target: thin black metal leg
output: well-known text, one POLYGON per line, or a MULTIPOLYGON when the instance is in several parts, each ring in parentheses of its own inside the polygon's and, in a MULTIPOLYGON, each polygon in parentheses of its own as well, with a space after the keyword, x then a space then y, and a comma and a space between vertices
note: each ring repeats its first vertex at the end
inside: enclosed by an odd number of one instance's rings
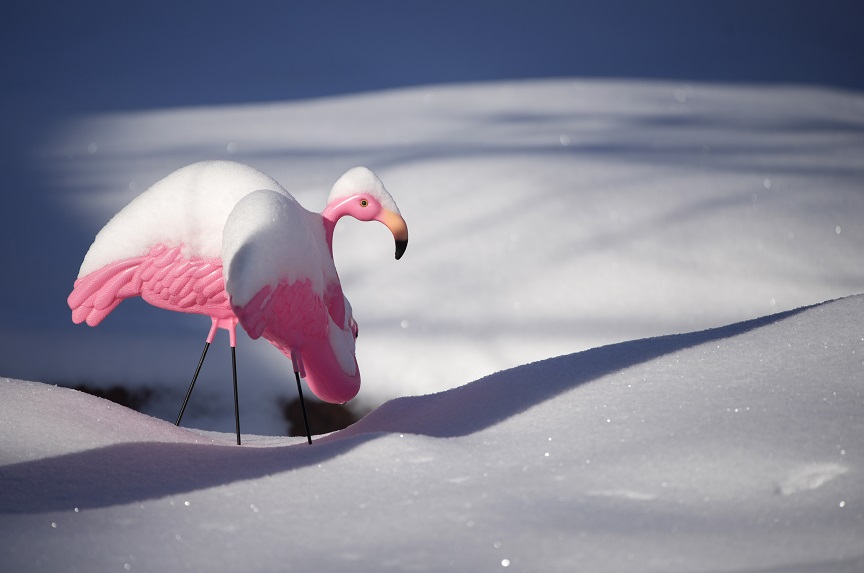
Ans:
POLYGON ((205 346, 196 369, 192 380, 187 392, 177 419, 174 425, 179 426, 195 384, 210 344, 209 342, 205 342, 205 346))
POLYGON ((236 356, 235 347, 231 346, 233 382, 235 417, 235 422, 237 445, 241 445, 240 424, 238 394, 236 360, 236 356))
POLYGON ((308 445, 312 445, 312 441, 310 429, 308 421, 307 413, 303 396, 299 372, 295 371, 295 375, 296 379, 299 397, 302 411, 307 438, 308 445))

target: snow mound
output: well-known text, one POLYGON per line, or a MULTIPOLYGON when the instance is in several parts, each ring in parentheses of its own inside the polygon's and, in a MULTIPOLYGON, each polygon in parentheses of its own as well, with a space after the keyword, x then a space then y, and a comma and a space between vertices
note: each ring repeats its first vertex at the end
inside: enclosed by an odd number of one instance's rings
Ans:
POLYGON ((6 379, 0 383, 0 414, 4 439, 0 448, 4 463, 34 460, 122 443, 141 442, 184 442, 196 443, 205 441, 197 434, 181 429, 174 429, 164 421, 143 415, 106 400, 71 389, 34 382, 6 379))
POLYGON ((517 367, 441 393, 392 399, 358 423, 306 446, 302 438, 247 437, 242 447, 231 446, 233 435, 186 430, 70 390, 7 378, 0 386, 0 418, 4 434, 0 464, 0 541, 6 549, 0 558, 1 570, 171 570, 179 562, 192 569, 218 571, 347 570, 479 571, 483 570, 698 571, 859 571, 864 564, 864 492, 860 478, 864 456, 864 405, 861 382, 864 354, 864 296, 856 296, 714 329, 620 343, 517 367), (100 539, 100 552, 80 546, 83 539, 100 539))

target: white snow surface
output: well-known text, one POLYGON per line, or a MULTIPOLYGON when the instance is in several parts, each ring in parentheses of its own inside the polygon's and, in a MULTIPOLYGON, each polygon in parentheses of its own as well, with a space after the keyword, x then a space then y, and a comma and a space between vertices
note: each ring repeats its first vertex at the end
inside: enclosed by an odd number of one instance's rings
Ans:
POLYGON ((243 446, 233 445, 233 435, 182 428, 85 394, 47 384, 10 379, 0 381, 0 571, 318 571, 610 571, 860 572, 864 567, 864 385, 864 297, 860 295, 704 331, 623 342, 516 367, 443 392, 390 400, 355 425, 307 444, 302 438, 247 436, 243 446))

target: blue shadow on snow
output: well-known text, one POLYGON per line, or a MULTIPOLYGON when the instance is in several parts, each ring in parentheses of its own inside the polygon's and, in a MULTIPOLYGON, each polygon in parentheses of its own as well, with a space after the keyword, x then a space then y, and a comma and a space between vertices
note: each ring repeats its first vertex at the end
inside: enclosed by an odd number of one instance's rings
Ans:
POLYGON ((159 498, 293 470, 338 457, 364 443, 389 433, 403 433, 445 438, 467 436, 504 421, 538 404, 611 373, 698 345, 734 337, 792 316, 810 307, 798 309, 699 332, 664 336, 619 343, 521 366, 491 375, 457 388, 431 395, 398 398, 387 402, 353 426, 320 439, 311 447, 304 443, 274 447, 242 447, 223 445, 150 442, 121 444, 0 467, 0 513, 34 513, 106 507, 159 498))

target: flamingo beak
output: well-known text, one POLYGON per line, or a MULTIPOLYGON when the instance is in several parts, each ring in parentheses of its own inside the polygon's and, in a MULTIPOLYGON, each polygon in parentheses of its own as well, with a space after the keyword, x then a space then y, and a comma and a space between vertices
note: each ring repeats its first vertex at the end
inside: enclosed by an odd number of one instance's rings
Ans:
POLYGON ((407 225, 402 216, 386 209, 382 209, 379 219, 390 230, 394 237, 395 243, 395 259, 400 259, 406 250, 408 242, 408 232, 407 225))

